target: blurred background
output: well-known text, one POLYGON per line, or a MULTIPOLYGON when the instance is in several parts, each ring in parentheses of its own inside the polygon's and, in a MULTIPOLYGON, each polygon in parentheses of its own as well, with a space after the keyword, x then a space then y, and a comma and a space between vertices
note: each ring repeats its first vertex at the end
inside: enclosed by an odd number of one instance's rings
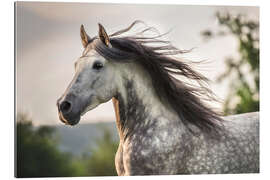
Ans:
POLYGON ((111 101, 101 105, 88 113, 81 119, 80 124, 74 127, 66 126, 59 122, 56 105, 56 101, 62 94, 74 75, 74 63, 83 51, 79 33, 80 24, 84 24, 87 33, 91 36, 96 36, 98 29, 97 23, 102 23, 109 34, 126 27, 136 20, 142 20, 149 26, 157 28, 161 34, 170 31, 164 38, 180 49, 187 49, 196 48, 181 57, 187 60, 197 61, 206 60, 207 62, 193 68, 205 75, 213 82, 209 86, 221 101, 210 105, 226 115, 257 111, 259 111, 259 7, 213 6, 161 5, 74 3, 18 2, 15 4, 16 18, 16 125, 17 130, 16 177, 40 177, 116 175, 114 164, 114 157, 118 144, 118 135, 116 129, 113 106, 111 101))

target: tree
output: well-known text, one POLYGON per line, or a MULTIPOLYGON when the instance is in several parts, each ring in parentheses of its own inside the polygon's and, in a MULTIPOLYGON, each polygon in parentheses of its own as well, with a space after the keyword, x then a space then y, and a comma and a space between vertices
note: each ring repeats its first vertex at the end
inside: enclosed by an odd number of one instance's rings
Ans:
POLYGON ((16 177, 49 177, 72 176, 77 176, 76 169, 72 165, 71 155, 67 153, 60 152, 58 149, 57 141, 54 135, 54 128, 47 126, 42 126, 36 129, 33 126, 30 118, 25 114, 20 113, 17 115, 16 132, 16 143, 17 147, 16 152, 17 157, 16 170, 16 177))
POLYGON ((225 59, 226 65, 226 70, 217 78, 217 82, 221 82, 227 79, 231 79, 230 84, 230 89, 228 94, 225 100, 224 109, 224 114, 235 114, 248 112, 259 111, 259 23, 252 20, 248 20, 244 15, 240 15, 234 16, 228 13, 226 14, 217 13, 216 16, 220 25, 220 29, 217 33, 210 30, 206 30, 202 32, 202 36, 207 40, 220 36, 233 35, 237 39, 238 43, 238 48, 239 58, 229 57, 225 59), (237 101, 235 104, 235 99, 237 101))
POLYGON ((82 158, 84 162, 86 167, 86 175, 91 176, 113 176, 117 175, 114 161, 116 152, 118 147, 118 143, 117 142, 113 140, 110 130, 103 128, 103 135, 102 137, 97 139, 96 142, 97 146, 93 148, 94 147, 90 148, 90 155, 85 153, 83 154, 81 160, 82 158))
POLYGON ((111 132, 109 129, 102 128, 103 136, 96 140, 96 146, 86 150, 91 153, 84 153, 79 156, 73 156, 72 154, 60 151, 56 131, 56 129, 50 126, 44 126, 34 127, 32 124, 32 120, 25 114, 20 113, 17 115, 16 132, 16 168, 15 177, 59 177, 82 176, 96 176, 117 175, 115 170, 114 159, 118 144, 117 142, 113 140, 111 132))

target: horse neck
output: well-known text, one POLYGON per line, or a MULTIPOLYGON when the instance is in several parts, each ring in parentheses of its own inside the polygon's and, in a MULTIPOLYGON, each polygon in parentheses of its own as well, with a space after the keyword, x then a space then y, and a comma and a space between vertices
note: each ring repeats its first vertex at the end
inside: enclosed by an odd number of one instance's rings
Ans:
POLYGON ((122 84, 117 95, 113 99, 114 106, 116 115, 116 120, 120 138, 120 140, 123 140, 130 135, 142 130, 145 130, 158 125, 158 120, 162 115, 162 119, 171 120, 178 118, 176 114, 170 107, 167 103, 161 101, 152 85, 152 82, 149 74, 141 69, 140 67, 134 65, 130 68, 125 67, 126 73, 124 73, 122 84))

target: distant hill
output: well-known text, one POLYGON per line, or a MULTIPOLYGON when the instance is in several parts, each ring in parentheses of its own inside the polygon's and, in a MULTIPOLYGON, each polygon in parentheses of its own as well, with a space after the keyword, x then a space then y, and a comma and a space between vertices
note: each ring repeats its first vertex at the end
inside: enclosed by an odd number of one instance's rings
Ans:
POLYGON ((103 131, 102 128, 106 128, 110 130, 112 132, 113 138, 117 141, 119 141, 119 139, 115 122, 104 122, 100 123, 79 124, 75 126, 64 126, 66 125, 55 126, 57 133, 58 138, 59 136, 59 142, 60 146, 59 147, 61 151, 69 152, 75 155, 78 155, 83 152, 86 152, 87 148, 92 147, 93 147, 97 144, 95 144, 96 139, 101 137, 103 135, 103 131))

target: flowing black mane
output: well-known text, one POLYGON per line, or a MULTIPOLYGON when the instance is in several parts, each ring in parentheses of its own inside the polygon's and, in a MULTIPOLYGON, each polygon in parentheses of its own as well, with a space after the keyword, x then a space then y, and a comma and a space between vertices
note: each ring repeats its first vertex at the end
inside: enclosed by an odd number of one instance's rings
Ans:
POLYGON ((222 120, 219 115, 219 114, 209 108, 200 99, 215 100, 212 92, 206 85, 208 79, 191 68, 189 65, 173 55, 183 54, 189 51, 180 50, 170 44, 170 42, 158 39, 164 35, 158 35, 154 37, 147 37, 143 36, 144 33, 153 30, 153 28, 147 28, 133 36, 119 36, 131 29, 134 25, 139 23, 141 21, 136 21, 127 28, 116 32, 110 35, 110 41, 111 47, 108 47, 101 42, 94 45, 95 49, 99 54, 108 59, 120 62, 132 62, 140 63, 150 74, 154 88, 155 88, 156 92, 162 101, 166 100, 178 114, 180 119, 190 131, 193 124, 204 132, 208 133, 220 129, 222 120), (195 81, 197 84, 193 85, 175 78, 173 75, 179 75, 189 80, 195 81))

